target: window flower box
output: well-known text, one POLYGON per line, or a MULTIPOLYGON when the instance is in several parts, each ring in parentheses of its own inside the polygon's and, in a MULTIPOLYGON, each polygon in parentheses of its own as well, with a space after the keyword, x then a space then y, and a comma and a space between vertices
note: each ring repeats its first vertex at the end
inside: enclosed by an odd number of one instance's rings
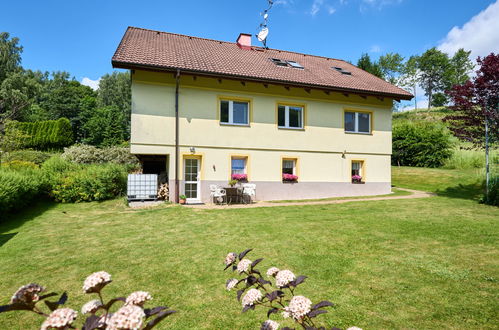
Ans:
POLYGON ((366 183, 362 181, 362 177, 358 175, 353 175, 352 178, 352 183, 355 184, 363 184, 366 183))
POLYGON ((292 174, 288 174, 284 173, 282 176, 283 183, 296 183, 298 180, 298 176, 292 174))
POLYGON ((235 180, 239 182, 248 182, 248 179, 247 174, 232 174, 231 177, 232 180, 235 180))

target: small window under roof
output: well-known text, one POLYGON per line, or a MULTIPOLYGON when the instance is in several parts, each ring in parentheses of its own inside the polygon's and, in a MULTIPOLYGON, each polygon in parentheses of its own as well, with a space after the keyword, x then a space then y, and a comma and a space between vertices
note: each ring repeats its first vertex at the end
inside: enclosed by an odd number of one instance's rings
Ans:
POLYGON ((287 61, 288 64, 293 67, 296 68, 304 69, 304 68, 300 63, 293 61, 287 61))

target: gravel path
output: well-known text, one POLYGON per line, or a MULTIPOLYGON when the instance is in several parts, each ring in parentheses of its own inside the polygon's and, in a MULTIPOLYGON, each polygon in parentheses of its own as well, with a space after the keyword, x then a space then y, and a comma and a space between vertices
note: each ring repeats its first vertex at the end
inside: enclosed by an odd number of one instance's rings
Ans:
POLYGON ((394 196, 372 197, 358 198, 334 200, 321 200, 317 201, 295 202, 291 202, 275 203, 263 201, 250 204, 217 205, 213 204, 184 205, 184 207, 199 209, 223 209, 246 208, 269 207, 294 206, 311 205, 338 204, 352 202, 366 201, 389 200, 407 199, 424 198, 434 196, 434 194, 422 191, 403 188, 396 188, 400 190, 410 192, 411 195, 394 196))

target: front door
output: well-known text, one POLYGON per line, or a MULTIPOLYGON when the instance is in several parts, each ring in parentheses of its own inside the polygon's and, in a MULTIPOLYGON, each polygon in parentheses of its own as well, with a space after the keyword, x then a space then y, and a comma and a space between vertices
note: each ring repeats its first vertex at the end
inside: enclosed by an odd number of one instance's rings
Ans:
POLYGON ((189 158, 184 160, 184 190, 187 200, 186 198, 187 203, 196 203, 200 202, 200 184, 199 180, 200 164, 200 160, 196 158, 189 158))

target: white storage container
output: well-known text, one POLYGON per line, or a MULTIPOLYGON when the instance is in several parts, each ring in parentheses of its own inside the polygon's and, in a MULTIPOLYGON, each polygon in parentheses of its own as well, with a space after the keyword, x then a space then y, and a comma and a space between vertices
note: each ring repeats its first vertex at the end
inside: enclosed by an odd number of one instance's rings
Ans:
POLYGON ((158 183, 158 174, 128 174, 127 192, 128 200, 153 200, 157 199, 158 183))

